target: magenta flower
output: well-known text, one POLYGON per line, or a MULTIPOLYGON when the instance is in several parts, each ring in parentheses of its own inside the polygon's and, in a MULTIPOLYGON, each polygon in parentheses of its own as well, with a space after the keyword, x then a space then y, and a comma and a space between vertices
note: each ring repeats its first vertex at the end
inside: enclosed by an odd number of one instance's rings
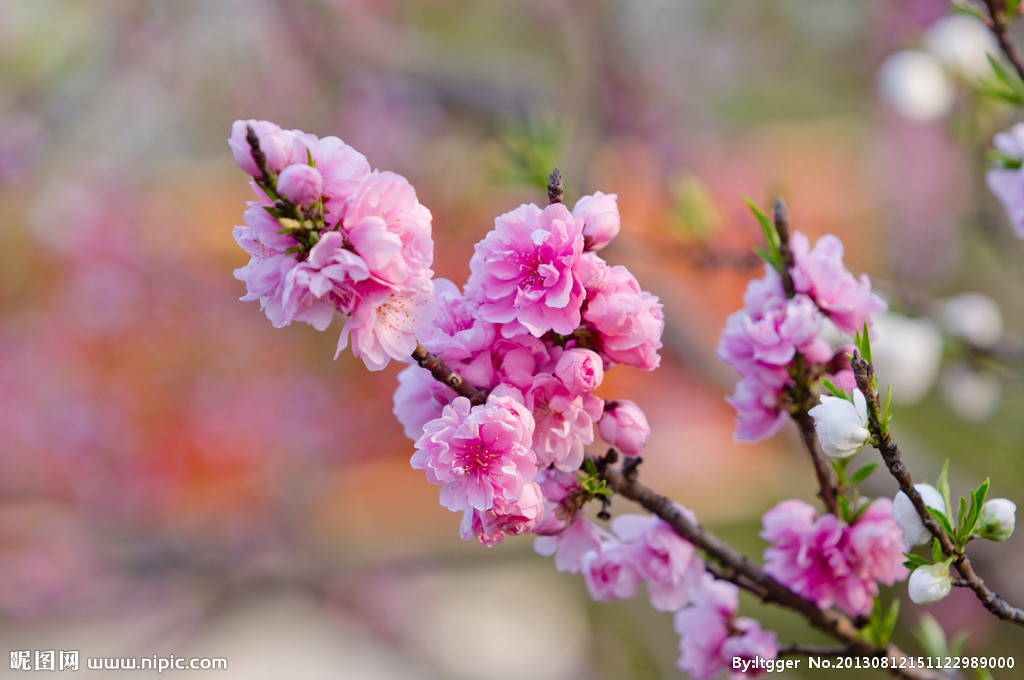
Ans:
POLYGON ((247 139, 247 126, 252 126, 258 139, 260 148, 266 158, 270 171, 279 172, 294 160, 292 154, 295 133, 283 130, 275 124, 267 121, 251 120, 237 120, 233 123, 231 135, 228 142, 234 157, 240 168, 249 175, 258 178, 261 174, 257 164, 253 157, 251 147, 247 139))
POLYGON ((810 295, 815 302, 832 320, 840 330, 852 334, 860 330, 872 314, 884 312, 888 304, 871 290, 870 280, 865 273, 858 280, 845 267, 843 260, 844 250, 842 242, 831 234, 820 238, 811 250, 806 235, 795 231, 791 238, 791 248, 794 259, 792 277, 796 291, 810 295))
POLYGON ((446 361, 470 360, 492 346, 496 335, 496 328, 494 324, 483 319, 479 314, 477 303, 464 296, 457 286, 448 279, 436 278, 434 284, 437 313, 432 322, 423 329, 420 335, 420 342, 430 351, 438 355, 446 361))
POLYGON ((651 432, 650 426, 642 409, 634 401, 623 399, 605 403, 605 410, 598 424, 598 428, 602 439, 610 445, 616 447, 624 456, 636 456, 640 454, 651 432))
POLYGON ((405 360, 411 355, 416 346, 416 332, 430 320, 434 313, 432 282, 427 269, 427 275, 408 281, 403 288, 396 290, 380 285, 361 285, 353 305, 351 315, 342 330, 337 347, 336 357, 351 342, 354 356, 362 359, 369 370, 382 370, 392 359, 405 360))
POLYGON ((583 558, 587 553, 599 550, 601 542, 601 532, 599 528, 578 514, 560 533, 548 535, 538 535, 534 542, 534 549, 539 554, 547 556, 554 555, 556 569, 561 572, 575 573, 580 570, 583 558))
POLYGON ((444 408, 457 396, 453 390, 435 379, 427 370, 415 365, 410 365, 397 374, 398 385, 393 395, 393 413, 403 428, 406 437, 415 443, 423 433, 425 425, 432 420, 441 416, 444 408))
POLYGON ((596 251, 603 248, 619 234, 621 224, 621 220, 618 209, 616 194, 605 194, 599 191, 591 195, 581 197, 574 206, 572 210, 573 216, 583 221, 583 233, 585 241, 585 249, 589 251, 596 251))
POLYGON ((603 379, 604 373, 603 361, 599 355, 590 350, 579 348, 572 348, 564 351, 558 358, 553 371, 569 391, 575 394, 585 394, 593 391, 599 387, 603 379))
POLYGON ((530 447, 534 428, 533 418, 527 409, 512 397, 491 395, 485 405, 471 407, 469 400, 460 396, 444 409, 441 417, 427 424, 423 434, 416 443, 417 450, 411 458, 412 468, 424 470, 430 483, 443 485, 440 495, 441 504, 453 511, 479 510, 486 511, 498 505, 519 500, 525 485, 532 481, 537 471, 536 458, 530 447))
POLYGON ((876 499, 851 528, 834 515, 828 514, 817 517, 814 507, 800 501, 792 500, 780 503, 764 515, 762 537, 773 544, 764 551, 765 572, 824 609, 834 605, 851 615, 860 615, 870 610, 873 598, 878 592, 878 581, 889 585, 908 576, 907 569, 902 566, 904 545, 901 532, 892 517, 891 504, 887 499, 876 499))
MULTIPOLYGON (((1012 169, 993 168, 986 173, 986 184, 999 201, 1007 215, 1017 238, 1024 238, 1024 168, 1012 169)), ((996 150, 1009 157, 1017 159, 1024 157, 1024 124, 1017 123, 1007 131, 998 133, 994 136, 993 143, 996 150)))
POLYGON ((725 399, 737 411, 737 424, 735 435, 736 441, 756 442, 774 435, 786 424, 788 415, 780 406, 781 396, 790 379, 788 372, 782 368, 759 368, 745 375, 737 384, 733 394, 725 399))
POLYGON ((664 319, 661 305, 657 297, 641 290, 638 282, 625 267, 618 265, 609 268, 606 277, 602 277, 604 286, 588 298, 583 318, 598 335, 600 351, 612 361, 648 370, 656 368, 660 362, 661 335, 664 329, 664 319))
POLYGON ((526 332, 538 337, 550 330, 565 335, 571 334, 580 324, 580 310, 584 295, 583 285, 574 269, 583 251, 583 222, 573 217, 563 204, 552 204, 542 210, 532 203, 496 218, 494 229, 476 245, 470 264, 471 274, 466 286, 467 295, 479 301, 481 315, 488 321, 503 324, 502 333, 507 338, 526 332))
MULTIPOLYGON (((629 545, 641 574, 645 578, 652 607, 659 611, 676 611, 690 602, 705 572, 704 564, 693 545, 678 535, 670 525, 657 517, 631 514, 617 516, 612 522, 612 530, 618 538, 629 545)), ((686 514, 692 515, 687 509, 686 514)))
POLYGON ((577 395, 568 390, 558 377, 543 373, 535 376, 532 385, 524 394, 526 404, 531 410, 536 422, 536 432, 534 436, 533 445, 540 467, 554 466, 558 469, 571 472, 577 470, 584 461, 584 447, 592 443, 594 439, 594 424, 601 415, 604 401, 592 395, 577 395))
POLYGON ((599 548, 584 555, 581 566, 585 581, 592 598, 597 601, 612 601, 631 598, 635 596, 642 578, 641 565, 637 560, 637 555, 631 547, 614 541, 606 541, 601 543, 599 548))
MULTIPOLYGON (((677 612, 674 617, 674 628, 680 636, 681 656, 677 662, 678 667, 695 679, 712 678, 725 671, 733 671, 733 658, 751 659, 755 657, 766 660, 774 659, 778 650, 777 637, 774 633, 763 631, 757 621, 747 618, 738 618, 738 588, 733 584, 716 580, 706 573, 695 593, 691 605, 677 612)), ((764 673, 766 669, 758 669, 748 673, 747 677, 757 677, 764 673)), ((733 673, 731 677, 743 677, 737 673, 733 673)))
POLYGON ((465 511, 460 528, 460 536, 466 541, 476 538, 479 543, 491 548, 502 541, 506 535, 516 536, 529 532, 544 518, 544 500, 539 487, 534 481, 523 487, 523 491, 518 500, 512 501, 496 499, 495 504, 491 509, 483 512, 473 508, 465 511))
POLYGON ((292 164, 283 169, 278 178, 277 193, 286 198, 297 205, 304 206, 310 205, 320 198, 324 184, 323 175, 314 167, 304 164, 292 164))

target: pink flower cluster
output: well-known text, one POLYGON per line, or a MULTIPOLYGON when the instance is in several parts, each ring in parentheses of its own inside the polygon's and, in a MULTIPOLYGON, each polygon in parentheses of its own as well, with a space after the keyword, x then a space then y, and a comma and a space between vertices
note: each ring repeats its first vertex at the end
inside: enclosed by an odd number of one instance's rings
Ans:
POLYGON ((799 594, 823 608, 837 606, 849 615, 861 615, 871 610, 873 597, 878 593, 878 583, 890 585, 908 578, 909 572, 903 564, 906 547, 903 541, 902 532, 893 517, 891 500, 875 499, 850 526, 833 514, 818 516, 816 510, 808 504, 797 500, 784 501, 765 513, 762 519, 763 529, 761 536, 772 544, 764 553, 765 564, 764 571, 799 594))
POLYGON ((872 291, 868 277, 855 278, 843 265, 843 246, 837 237, 827 235, 818 240, 812 250, 804 234, 794 232, 790 242, 794 262, 791 271, 795 295, 787 297, 780 275, 769 264, 765 266, 765 277, 750 282, 744 295, 744 308, 729 317, 717 348, 717 356, 737 371, 741 378, 732 396, 727 399, 737 412, 736 440, 754 442, 775 435, 785 423, 786 415, 782 405, 782 395, 790 383, 788 367, 799 352, 810 363, 827 364, 837 355, 822 335, 828 320, 843 333, 854 334, 873 314, 886 310, 887 304, 872 291))
MULTIPOLYGON (((713 579, 710 575, 704 573, 689 606, 674 614, 675 631, 681 636, 680 646, 681 656, 676 665, 695 679, 711 678, 735 668, 733 659, 769 661, 775 658, 778 650, 778 639, 774 632, 764 631, 756 620, 738 616, 738 588, 730 583, 713 579)), ((732 671, 730 677, 759 677, 768 671, 758 663, 745 673, 732 671)))
POLYGON ((407 359, 416 346, 416 334, 434 314, 432 271, 433 247, 430 212, 418 202, 414 188, 401 176, 390 172, 372 171, 365 157, 335 137, 318 138, 297 130, 286 131, 268 121, 235 121, 229 144, 240 167, 254 177, 253 187, 259 197, 244 214, 245 226, 235 227, 234 238, 250 256, 250 263, 234 272, 246 284, 247 293, 241 300, 257 300, 276 328, 300 320, 324 331, 337 312, 348 316, 338 344, 339 352, 351 342, 354 353, 372 370, 382 369, 392 359, 407 359), (249 125, 255 130, 271 176, 263 177, 246 137, 249 125))
MULTIPOLYGON (((1024 168, 1009 169, 993 168, 986 173, 986 181, 990 190, 1000 202, 1009 219, 1017 238, 1024 238, 1024 168)), ((1024 159, 1024 123, 1018 123, 1005 132, 998 133, 994 136, 993 145, 997 151, 1011 159, 1024 159)))
MULTIPOLYGON (((521 407, 530 417, 532 469, 523 479, 537 480, 538 493, 529 490, 528 497, 548 510, 530 515, 539 535, 552 536, 576 527, 573 489, 587 446, 595 442, 595 424, 608 444, 622 447, 624 455, 638 455, 651 431, 642 412, 635 403, 623 399, 607 405, 593 393, 601 384, 606 370, 619 363, 651 370, 658 365, 664 323, 658 299, 642 290, 626 268, 609 266, 592 248, 603 247, 618 231, 619 219, 614 195, 597 194, 580 199, 573 211, 558 203, 545 208, 527 204, 497 218, 494 229, 476 247, 465 292, 449 280, 435 279, 435 317, 418 333, 422 344, 473 385, 506 398, 502 407, 487 405, 487 409, 521 407)), ((455 393, 417 365, 402 370, 394 397, 394 413, 419 449, 412 463, 421 468, 425 447, 442 445, 455 429, 437 424, 447 418, 455 393)), ((515 532, 503 528, 503 518, 524 508, 501 505, 520 497, 497 494, 495 506, 474 507, 476 515, 464 521, 462 535, 490 545, 515 532)))

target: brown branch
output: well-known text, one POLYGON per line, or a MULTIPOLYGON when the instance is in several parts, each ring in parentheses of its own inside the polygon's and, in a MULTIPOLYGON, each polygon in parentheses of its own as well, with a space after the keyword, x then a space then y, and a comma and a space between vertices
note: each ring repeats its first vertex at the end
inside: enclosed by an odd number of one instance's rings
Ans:
POLYGON ((598 468, 601 477, 615 493, 635 502, 664 520, 682 537, 696 546, 722 566, 712 570, 738 586, 756 593, 767 603, 773 603, 801 614, 811 625, 845 644, 851 654, 859 656, 886 656, 893 660, 888 671, 894 675, 912 680, 939 680, 941 676, 923 669, 895 668, 906 655, 892 643, 883 648, 877 647, 858 637, 859 631, 849 618, 832 610, 823 610, 814 603, 800 596, 767 574, 744 555, 685 515, 668 499, 633 479, 629 479, 613 466, 606 465, 598 468))
POLYGON ((261 174, 260 178, 274 189, 276 177, 270 168, 266 157, 261 148, 258 136, 251 124, 247 124, 247 133, 246 140, 250 147, 255 162, 261 174))
POLYGON ((1002 51, 1023 81, 1024 79, 1024 59, 1013 40, 1010 29, 1013 19, 1005 14, 1005 0, 984 0, 990 16, 990 21, 984 22, 996 38, 1002 51))
POLYGON ((921 496, 915 488, 909 471, 903 463, 899 449, 887 429, 882 427, 880 398, 875 385, 873 365, 867 361, 855 350, 851 365, 860 391, 864 394, 868 409, 868 428, 874 438, 875 444, 892 476, 896 479, 901 491, 907 495, 925 527, 938 541, 945 556, 954 558, 953 564, 964 580, 964 585, 972 590, 988 611, 1001 619, 1024 625, 1024 610, 1011 606, 996 593, 987 587, 974 570, 970 560, 966 554, 957 550, 953 541, 929 512, 921 496))
POLYGON ((563 202, 564 192, 561 171, 556 167, 552 172, 549 177, 547 189, 549 205, 563 202))
POLYGON ((440 357, 431 353, 418 342, 412 354, 412 358, 423 368, 429 371, 435 379, 451 388, 459 395, 468 398, 472 404, 476 405, 485 403, 487 396, 487 392, 474 386, 468 382, 458 373, 448 367, 440 357))
MULTIPOLYGON (((811 458, 819 489, 818 494, 829 513, 838 515, 836 491, 826 457, 820 445, 809 410, 815 406, 817 401, 810 387, 815 378, 812 374, 810 365, 803 359, 802 355, 797 354, 794 359, 791 374, 794 386, 790 393, 794 403, 790 414, 800 432, 802 441, 811 458)), ((796 294, 791 272, 794 262, 789 242, 791 233, 789 213, 784 201, 781 197, 776 200, 774 208, 774 224, 780 238, 779 250, 782 257, 782 265, 781 278, 787 298, 792 298, 796 294)))

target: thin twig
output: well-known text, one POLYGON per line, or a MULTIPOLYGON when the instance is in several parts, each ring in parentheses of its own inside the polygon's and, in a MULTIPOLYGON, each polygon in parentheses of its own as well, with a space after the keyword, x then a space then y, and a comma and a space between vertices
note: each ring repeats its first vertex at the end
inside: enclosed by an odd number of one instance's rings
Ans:
MULTIPOLYGON (((794 357, 792 373, 793 387, 791 394, 793 401, 791 416, 798 427, 803 443, 811 458, 819 489, 818 494, 829 513, 839 515, 835 488, 825 455, 821 448, 809 410, 816 405, 816 399, 810 387, 814 379, 810 365, 799 353, 794 357)), ((795 287, 791 272, 794 265, 794 260, 790 246, 790 220, 788 210, 784 201, 781 197, 776 200, 774 208, 774 224, 780 238, 779 250, 782 257, 782 267, 781 276, 784 289, 788 298, 795 297, 795 287)))
POLYGON ((996 593, 987 587, 974 570, 971 561, 965 553, 958 553, 952 540, 929 512, 921 496, 915 488, 909 471, 903 463, 899 449, 888 431, 883 431, 880 419, 881 408, 879 396, 874 384, 874 370, 872 364, 868 362, 855 350, 851 364, 859 390, 864 394, 868 412, 868 428, 888 469, 897 482, 901 491, 907 495, 924 525, 937 540, 945 556, 954 558, 953 564, 964 580, 963 585, 971 589, 986 608, 997 617, 1024 626, 1024 611, 1009 604, 996 593))
POLYGON ((440 357, 431 353, 418 342, 412 354, 412 358, 423 368, 429 371, 435 379, 453 389, 456 393, 469 399, 472 404, 476 405, 485 403, 487 396, 487 392, 474 386, 464 379, 460 374, 448 367, 440 357))
POLYGON ((1006 15, 1004 0, 984 0, 991 19, 985 23, 996 38, 1001 49, 1020 77, 1024 80, 1024 59, 1013 40, 1010 30, 1012 19, 1006 15))
POLYGON ((563 203, 564 194, 562 176, 560 170, 556 167, 552 172, 549 177, 547 189, 549 204, 563 203))
POLYGON ((859 656, 886 656, 893 661, 888 669, 893 675, 914 680, 939 680, 941 676, 922 669, 897 667, 911 665, 900 661, 908 658, 901 650, 892 644, 883 647, 877 647, 860 638, 858 629, 848 617, 831 610, 823 610, 814 603, 797 594, 767 574, 744 555, 687 517, 672 501, 634 480, 627 479, 620 470, 606 465, 599 473, 614 492, 637 503, 667 522, 682 537, 692 543, 721 565, 716 571, 738 586, 759 594, 763 601, 776 604, 799 613, 814 627, 847 645, 850 653, 859 656))

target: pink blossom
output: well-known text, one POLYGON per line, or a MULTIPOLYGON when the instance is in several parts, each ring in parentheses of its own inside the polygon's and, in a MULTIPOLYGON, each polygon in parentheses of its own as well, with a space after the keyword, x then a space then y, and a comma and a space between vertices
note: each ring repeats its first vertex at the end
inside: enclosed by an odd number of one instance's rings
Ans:
POLYGON ((581 197, 572 209, 573 216, 583 221, 583 233, 585 241, 585 249, 589 251, 596 251, 602 249, 619 233, 621 222, 617 204, 617 194, 605 194, 599 191, 591 195, 581 197))
POLYGON ((615 447, 625 456, 636 456, 640 454, 651 432, 650 426, 642 409, 634 401, 623 399, 605 403, 605 410, 598 424, 600 435, 605 442, 615 447))
POLYGON ((294 129, 295 140, 292 154, 293 162, 302 163, 307 162, 307 154, 312 157, 316 168, 324 178, 324 185, 322 190, 323 206, 327 224, 332 227, 347 218, 351 200, 366 178, 371 174, 371 169, 365 156, 346 144, 338 138, 332 136, 321 138, 294 129))
MULTIPOLYGON (((986 182, 990 190, 998 199, 1007 215, 1017 237, 1024 238, 1024 168, 1012 169, 993 168, 986 173, 986 182)), ((999 132, 994 136, 993 143, 996 150, 1009 157, 1017 159, 1024 157, 1024 124, 1018 123, 1005 132, 999 132)))
POLYGON ((773 544, 764 553, 766 572, 804 597, 825 608, 835 605, 852 616, 869 612, 880 581, 889 584, 907 577, 907 570, 902 566, 904 549, 901 532, 892 518, 891 505, 888 499, 877 499, 851 528, 831 513, 817 517, 815 509, 807 504, 796 500, 784 501, 764 515, 761 537, 773 544))
POLYGON ((556 569, 561 572, 577 573, 580 569, 585 553, 600 550, 601 534, 597 526, 577 514, 564 530, 559 533, 551 535, 539 535, 534 542, 534 549, 539 554, 547 556, 554 555, 556 569))
POLYGON ((528 332, 538 338, 550 329, 565 336, 571 333, 580 325, 580 310, 584 295, 583 286, 574 268, 583 250, 583 222, 573 217, 563 204, 552 204, 542 210, 530 203, 497 218, 494 229, 476 245, 470 264, 471 273, 467 286, 467 295, 479 301, 481 314, 486 320, 502 324, 502 335, 509 337, 528 332))
POLYGON ((427 424, 411 459, 412 468, 424 470, 430 483, 443 485, 440 495, 441 504, 453 511, 477 510, 487 511, 499 504, 518 501, 525 487, 536 475, 536 457, 530 448, 534 427, 533 418, 525 407, 510 396, 491 395, 485 405, 474 406, 464 397, 458 397, 443 410, 441 417, 427 424))
MULTIPOLYGON (((723 672, 733 670, 733 658, 751 659, 756 656, 762 659, 774 659, 777 653, 777 635, 763 631, 757 622, 748 618, 736 618, 739 607, 737 586, 717 580, 705 573, 690 605, 674 615, 674 628, 680 636, 681 656, 677 662, 678 667, 695 679, 713 678, 723 672)), ((756 677, 765 673, 764 668, 748 673, 748 677, 756 677)), ((741 673, 731 673, 731 677, 742 677, 741 673)))
MULTIPOLYGON (((690 602, 705 572, 704 565, 693 545, 678 535, 670 525, 655 516, 627 514, 616 517, 612 522, 612 530, 619 539, 629 545, 642 575, 647 581, 647 588, 652 606, 659 611, 676 611, 690 602)), ((682 509, 685 513, 692 516, 688 510, 682 509)))
POLYGON ((886 302, 872 292, 870 281, 866 274, 857 279, 846 269, 843 260, 844 249, 841 241, 833 235, 827 235, 820 238, 811 250, 807 236, 799 232, 794 232, 791 237, 791 248, 794 259, 792 277, 796 291, 810 295, 818 306, 826 313, 840 330, 852 334, 860 330, 872 314, 883 312, 888 308, 886 302))
POLYGON ((570 392, 558 378, 549 374, 535 375, 532 386, 524 393, 526 404, 531 410, 536 421, 536 430, 533 447, 537 454, 538 464, 542 467, 553 465, 560 470, 573 471, 579 468, 584 459, 584 447, 594 441, 594 424, 601 415, 604 401, 592 395, 578 395, 570 392))
POLYGON ((366 279, 369 274, 364 261, 357 255, 343 248, 343 238, 339 232, 328 232, 314 245, 305 261, 297 263, 289 269, 285 279, 282 294, 282 312, 286 323, 296 320, 304 321, 323 331, 330 322, 335 311, 346 313, 351 310, 355 293, 352 283, 366 279))
POLYGON ((529 532, 544 518, 544 500, 539 487, 534 481, 525 485, 519 499, 510 502, 496 497, 494 506, 489 510, 482 512, 474 508, 465 511, 459 532, 465 542, 475 538, 483 545, 490 547, 501 542, 506 535, 516 536, 529 532))
POLYGON ((636 595, 642 576, 636 554, 629 546, 613 541, 604 541, 597 550, 586 553, 582 560, 582 570, 589 592, 595 601, 611 601, 631 598, 636 595))
POLYGON ((787 420, 787 413, 780 408, 781 396, 790 379, 785 369, 779 368, 773 369, 761 368, 745 375, 737 384, 733 394, 725 399, 737 412, 737 425, 735 436, 736 441, 756 442, 774 435, 784 426, 787 420))
POLYGON ((441 416, 443 410, 457 395, 453 390, 435 379, 427 370, 415 365, 410 365, 397 374, 398 384, 393 396, 393 413, 403 428, 405 435, 415 443, 423 433, 424 426, 432 420, 441 416))
POLYGON ((251 120, 237 120, 233 123, 231 135, 228 142, 236 162, 242 170, 251 176, 258 178, 262 175, 253 157, 251 147, 247 139, 247 126, 252 126, 258 139, 260 148, 266 158, 270 171, 279 172, 292 161, 293 133, 283 130, 275 124, 267 121, 251 120))
POLYGON ((559 378, 569 391, 575 394, 584 394, 594 391, 602 382, 604 373, 603 362, 600 356, 591 350, 579 348, 571 348, 564 351, 558 359, 554 369, 555 376, 559 378))
POLYGON ((496 335, 496 326, 480 317, 476 302, 466 298, 455 284, 448 279, 436 278, 434 284, 437 314, 431 323, 423 329, 420 335, 420 341, 428 350, 438 355, 446 361, 470 360, 492 346, 496 335))
POLYGON ((321 173, 314 167, 304 164, 292 164, 283 169, 278 177, 277 190, 279 194, 297 205, 306 206, 310 205, 320 198, 324 184, 324 179, 321 173))
POLYGON ((354 356, 362 359, 369 370, 381 370, 393 359, 403 360, 409 358, 416 346, 416 332, 432 318, 435 311, 433 297, 432 282, 428 275, 408 281, 402 289, 394 290, 382 285, 372 286, 367 285, 361 286, 350 317, 343 328, 339 340, 336 356, 348 345, 350 337, 354 356))
POLYGON ((772 631, 764 631, 757 620, 747 617, 739 617, 732 622, 732 635, 722 644, 721 655, 730 669, 735 668, 733 659, 740 659, 751 663, 750 669, 746 673, 740 672, 731 673, 731 677, 747 677, 754 678, 764 676, 768 671, 762 666, 753 665, 758 661, 768 661, 776 658, 778 651, 778 635, 772 631))
POLYGON ((624 266, 616 265, 609 269, 604 287, 589 297, 583 317, 598 335, 600 350, 613 361, 647 370, 652 370, 660 364, 658 352, 662 345, 661 336, 665 326, 662 307, 657 297, 641 290, 638 282, 624 266))
POLYGON ((403 176, 388 172, 375 172, 366 176, 348 199, 343 222, 349 240, 358 254, 366 260, 372 275, 381 282, 393 286, 404 285, 409 278, 419 276, 431 266, 433 257, 433 243, 431 233, 431 214, 418 200, 414 189, 403 176))

